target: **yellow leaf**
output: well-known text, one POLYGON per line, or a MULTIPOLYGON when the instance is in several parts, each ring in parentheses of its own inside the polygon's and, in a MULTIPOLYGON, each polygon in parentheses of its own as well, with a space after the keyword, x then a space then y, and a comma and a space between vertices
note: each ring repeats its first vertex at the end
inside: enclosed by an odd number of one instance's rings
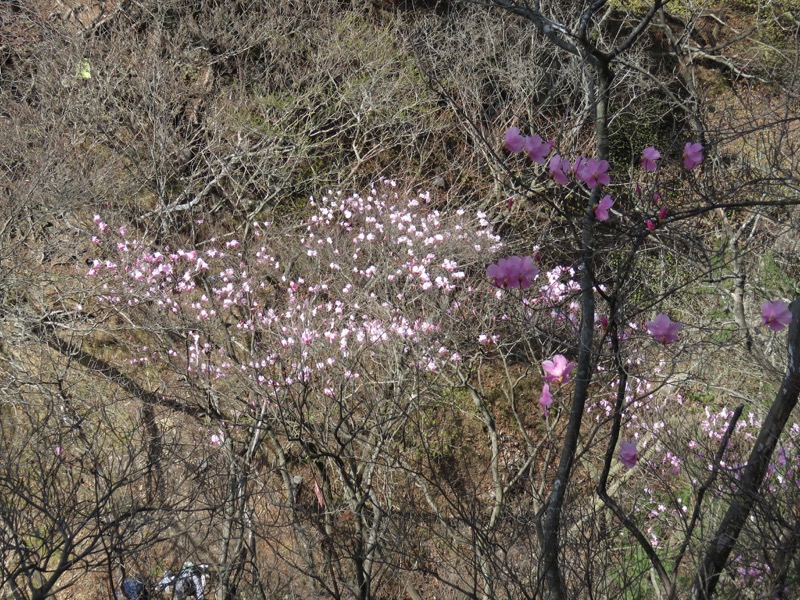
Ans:
POLYGON ((76 77, 82 79, 89 79, 92 77, 91 70, 91 65, 88 59, 84 58, 79 61, 78 64, 76 77))

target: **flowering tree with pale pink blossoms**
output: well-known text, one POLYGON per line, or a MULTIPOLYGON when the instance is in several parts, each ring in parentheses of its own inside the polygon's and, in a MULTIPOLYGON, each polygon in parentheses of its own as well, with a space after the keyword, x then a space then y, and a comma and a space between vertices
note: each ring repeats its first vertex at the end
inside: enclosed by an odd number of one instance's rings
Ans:
MULTIPOLYGON (((286 524, 293 523, 297 554, 283 556, 291 564, 300 563, 323 590, 345 589, 357 596, 371 593, 373 579, 379 577, 389 549, 375 540, 394 536, 392 488, 376 489, 373 479, 422 468, 395 446, 395 437, 429 436, 418 419, 438 406, 442 389, 461 388, 471 365, 487 351, 518 345, 504 320, 493 316, 502 292, 489 289, 482 280, 484 260, 502 247, 482 213, 470 218, 464 210, 447 217, 427 207, 428 197, 396 192, 392 182, 383 182, 366 197, 331 194, 318 201, 300 233, 289 243, 270 223, 256 223, 252 240, 213 240, 203 249, 156 248, 95 216, 97 252, 87 274, 103 286, 97 305, 123 310, 148 332, 156 321, 172 335, 145 340, 132 364, 181 374, 187 397, 197 397, 213 420, 225 426, 208 438, 211 446, 235 453, 234 447, 247 448, 247 454, 231 463, 231 495, 224 500, 231 519, 241 521, 265 500, 255 491, 242 492, 250 486, 248 471, 264 443, 277 458, 282 483, 286 524), (299 487, 313 486, 321 513, 309 522, 300 518, 299 487), (349 546, 351 538, 336 535, 336 520, 352 514, 361 551, 349 546), (321 531, 329 539, 314 551, 304 550, 321 531), (333 578, 325 566, 334 563, 344 571, 333 578), (294 453, 303 459, 297 466, 289 456, 294 453), (461 326, 466 321, 480 326, 473 330, 461 326)), ((500 262, 502 287, 529 288, 539 273, 531 259, 500 262)), ((231 533, 221 540, 221 565, 236 539, 231 533)), ((492 422, 480 394, 473 392, 484 419, 492 422)), ((255 523, 239 537, 265 532, 255 523)), ((442 510, 432 491, 429 512, 442 510)), ((544 298, 556 299, 559 293, 544 287, 544 298)))

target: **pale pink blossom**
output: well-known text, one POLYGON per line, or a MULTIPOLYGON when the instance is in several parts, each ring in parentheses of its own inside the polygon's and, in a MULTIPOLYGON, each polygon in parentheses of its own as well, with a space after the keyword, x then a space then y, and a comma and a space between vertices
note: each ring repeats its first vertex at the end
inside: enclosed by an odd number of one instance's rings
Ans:
POLYGON ((646 322, 646 326, 648 331, 656 340, 665 345, 677 341, 679 333, 683 326, 681 323, 672 321, 666 314, 659 314, 651 321, 646 322))
POLYGON ((636 441, 631 442, 623 441, 620 444, 619 457, 621 462, 629 469, 633 468, 636 464, 638 460, 637 445, 636 441))
POLYGON ((656 161, 661 158, 661 154, 655 147, 646 147, 642 153, 640 164, 642 169, 647 172, 654 172, 657 168, 656 161))
POLYGON ((599 221, 604 221, 608 220, 609 216, 609 210, 614 205, 614 201, 610 195, 605 195, 595 207, 594 210, 596 219, 599 221))
POLYGON ((53 451, 54 455, 59 456, 63 456, 65 452, 62 447, 58 446, 56 446, 53 451))
POLYGON ((508 150, 514 153, 518 153, 522 151, 525 144, 526 138, 521 135, 519 127, 510 127, 505 134, 505 144, 508 150))
POLYGON ((551 159, 549 165, 549 173, 556 183, 562 185, 566 185, 569 181, 568 177, 571 167, 570 161, 561 158, 560 154, 555 154, 551 159))
POLYGON ((535 265, 532 257, 528 256, 511 256, 490 265, 487 269, 486 274, 492 280, 495 286, 503 288, 514 288, 525 289, 529 288, 538 274, 539 270, 535 265))
POLYGON ((549 386, 546 382, 543 387, 539 402, 539 404, 543 410, 545 417, 549 416, 549 407, 553 404, 553 399, 549 387, 549 386))
POLYGON ((545 373, 543 379, 546 383, 565 384, 571 381, 570 375, 576 364, 574 361, 568 361, 564 355, 557 354, 550 360, 543 361, 542 366, 545 373))
POLYGON ((695 142, 696 143, 688 142, 684 145, 683 156, 683 164, 685 168, 690 170, 695 168, 700 165, 703 160, 703 147, 701 143, 695 142))
POLYGON ((607 185, 611 182, 608 173, 609 165, 608 161, 592 158, 583 161, 579 164, 576 163, 575 174, 576 179, 586 184, 589 189, 594 189, 601 185, 607 185))
POLYGON ((221 447, 224 442, 224 435, 222 431, 220 431, 211 435, 211 444, 215 447, 221 447))
POLYGON ((774 302, 766 301, 761 305, 761 316, 762 324, 777 332, 788 326, 792 319, 792 314, 785 302, 779 300, 774 302))
POLYGON ((489 336, 482 334, 478 336, 478 343, 484 346, 492 345, 496 345, 499 340, 499 336, 495 335, 489 336))
POLYGON ((530 159, 538 164, 543 165, 545 164, 547 155, 550 153, 553 145, 553 141, 544 142, 540 136, 536 135, 525 138, 524 143, 524 148, 530 159))
POLYGON ((315 478, 314 485, 314 492, 317 499, 318 504, 321 509, 324 509, 325 505, 324 498, 320 487, 318 483, 315 478))

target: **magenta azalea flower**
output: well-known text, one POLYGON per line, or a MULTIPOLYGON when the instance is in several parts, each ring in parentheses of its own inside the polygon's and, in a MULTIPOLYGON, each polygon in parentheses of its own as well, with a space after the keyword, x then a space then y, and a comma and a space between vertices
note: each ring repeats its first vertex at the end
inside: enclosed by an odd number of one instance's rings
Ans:
POLYGON ((699 143, 686 142, 683 152, 683 164, 685 168, 691 170, 698 166, 703 160, 703 145, 699 143))
POLYGON ((657 168, 656 161, 661 158, 661 154, 655 147, 648 147, 643 150, 640 163, 642 169, 647 172, 654 172, 657 168))
POLYGON ((663 221, 666 217, 668 213, 668 209, 665 205, 659 210, 658 215, 658 220, 663 221))
POLYGON ((539 402, 540 405, 544 412, 545 417, 549 416, 549 408, 553 402, 553 399, 549 387, 549 386, 546 382, 543 387, 539 402))
POLYGON ((608 220, 609 216, 609 210, 614 203, 613 198, 609 195, 605 195, 595 207, 594 210, 596 219, 599 221, 604 221, 608 220))
POLYGON ((655 230, 655 223, 651 220, 648 219, 646 223, 646 228, 651 232, 655 230))
POLYGON ((583 169, 588 160, 583 155, 578 155, 575 160, 574 166, 573 168, 573 172, 576 176, 576 178, 579 178, 577 174, 583 169))
POLYGON ((584 160, 577 164, 576 162, 575 174, 576 178, 586 184, 589 189, 593 189, 601 185, 607 185, 611 182, 608 174, 609 164, 607 161, 593 158, 592 159, 584 160))
POLYGON ((681 323, 672 321, 666 314, 659 314, 653 320, 646 323, 647 330, 655 339, 665 345, 677 341, 679 333, 683 326, 681 323))
POLYGON ((509 151, 514 153, 518 153, 522 151, 525 143, 526 138, 521 135, 519 127, 510 127, 505 134, 505 144, 509 151))
POLYGON ((762 323, 774 331, 779 331, 788 326, 792 319, 792 314, 784 301, 765 301, 761 306, 762 318, 762 323))
POLYGON ((559 184, 566 185, 569 181, 568 177, 571 167, 570 161, 561 158, 560 154, 555 154, 551 159, 549 165, 549 171, 552 178, 559 184))
POLYGON ((565 356, 558 354, 553 357, 552 360, 543 360, 542 367, 545 373, 543 380, 547 383, 565 384, 571 381, 570 374, 575 366, 575 361, 567 361, 565 356))
POLYGON ((490 265, 487 269, 486 274, 492 280, 495 286, 503 288, 514 288, 525 289, 529 288, 538 274, 539 270, 535 265, 532 257, 528 256, 511 256, 490 265))
POLYGON ((621 462, 629 469, 635 466, 638 460, 637 445, 636 441, 631 442, 623 441, 620 445, 619 457, 621 462))
POLYGON ((532 161, 544 166, 547 156, 550 152, 553 145, 553 141, 544 142, 540 136, 535 135, 524 139, 524 148, 532 161))

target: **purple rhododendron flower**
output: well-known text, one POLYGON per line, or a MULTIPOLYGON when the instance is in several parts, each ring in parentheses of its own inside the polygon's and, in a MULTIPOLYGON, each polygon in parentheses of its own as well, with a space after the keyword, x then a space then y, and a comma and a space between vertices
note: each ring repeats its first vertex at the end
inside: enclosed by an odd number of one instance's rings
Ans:
POLYGON ((532 161, 544 166, 547 156, 550 152, 553 145, 553 141, 544 142, 540 136, 536 135, 525 138, 524 143, 524 148, 532 161))
POLYGON ((571 167, 570 161, 561 158, 560 154, 555 154, 551 159, 549 165, 549 171, 552 178, 559 184, 566 185, 569 181, 568 177, 571 167))
POLYGON ((598 221, 604 221, 608 220, 609 216, 609 210, 614 203, 614 201, 610 195, 605 195, 594 208, 595 216, 598 221))
POLYGON ((777 453, 776 461, 778 465, 782 467, 786 467, 787 463, 787 453, 785 447, 780 447, 777 453))
POLYGON ((787 305, 782 301, 779 300, 774 302, 766 301, 761 305, 761 314, 762 323, 774 331, 779 331, 788 326, 792 319, 792 314, 787 305))
POLYGON ((549 386, 546 382, 543 387, 539 402, 539 404, 543 410, 545 417, 549 416, 549 407, 553 404, 553 399, 549 387, 549 386))
POLYGON ((609 164, 606 160, 593 159, 583 160, 578 165, 576 162, 575 173, 576 178, 586 184, 589 189, 593 189, 601 185, 607 185, 611 182, 608 174, 609 164))
POLYGON ((542 366, 545 373, 543 380, 547 383, 565 384, 571 381, 570 375, 576 364, 573 360, 568 362, 565 356, 557 354, 550 360, 543 361, 542 366))
POLYGON ((686 169, 693 169, 699 165, 703 160, 703 148, 702 144, 698 143, 687 142, 684 147, 683 154, 683 164, 686 169))
POLYGON ((510 127, 505 134, 505 144, 509 151, 514 153, 518 153, 522 151, 525 143, 526 138, 521 135, 519 127, 510 127))
POLYGON ((619 457, 621 462, 628 468, 633 468, 638 460, 637 445, 636 441, 631 442, 623 441, 620 445, 619 457))
POLYGON ((511 256, 490 265, 487 269, 486 276, 492 279, 495 286, 503 288, 514 288, 525 289, 529 288, 540 271, 535 265, 532 257, 528 256, 511 256))
POLYGON ((643 150, 640 163, 642 169, 647 172, 654 172, 657 168, 656 161, 661 158, 661 154, 655 147, 648 147, 643 150))
POLYGON ((646 323, 647 330, 655 339, 665 345, 677 341, 679 333, 683 326, 681 323, 672 321, 666 314, 659 314, 653 320, 646 323))

